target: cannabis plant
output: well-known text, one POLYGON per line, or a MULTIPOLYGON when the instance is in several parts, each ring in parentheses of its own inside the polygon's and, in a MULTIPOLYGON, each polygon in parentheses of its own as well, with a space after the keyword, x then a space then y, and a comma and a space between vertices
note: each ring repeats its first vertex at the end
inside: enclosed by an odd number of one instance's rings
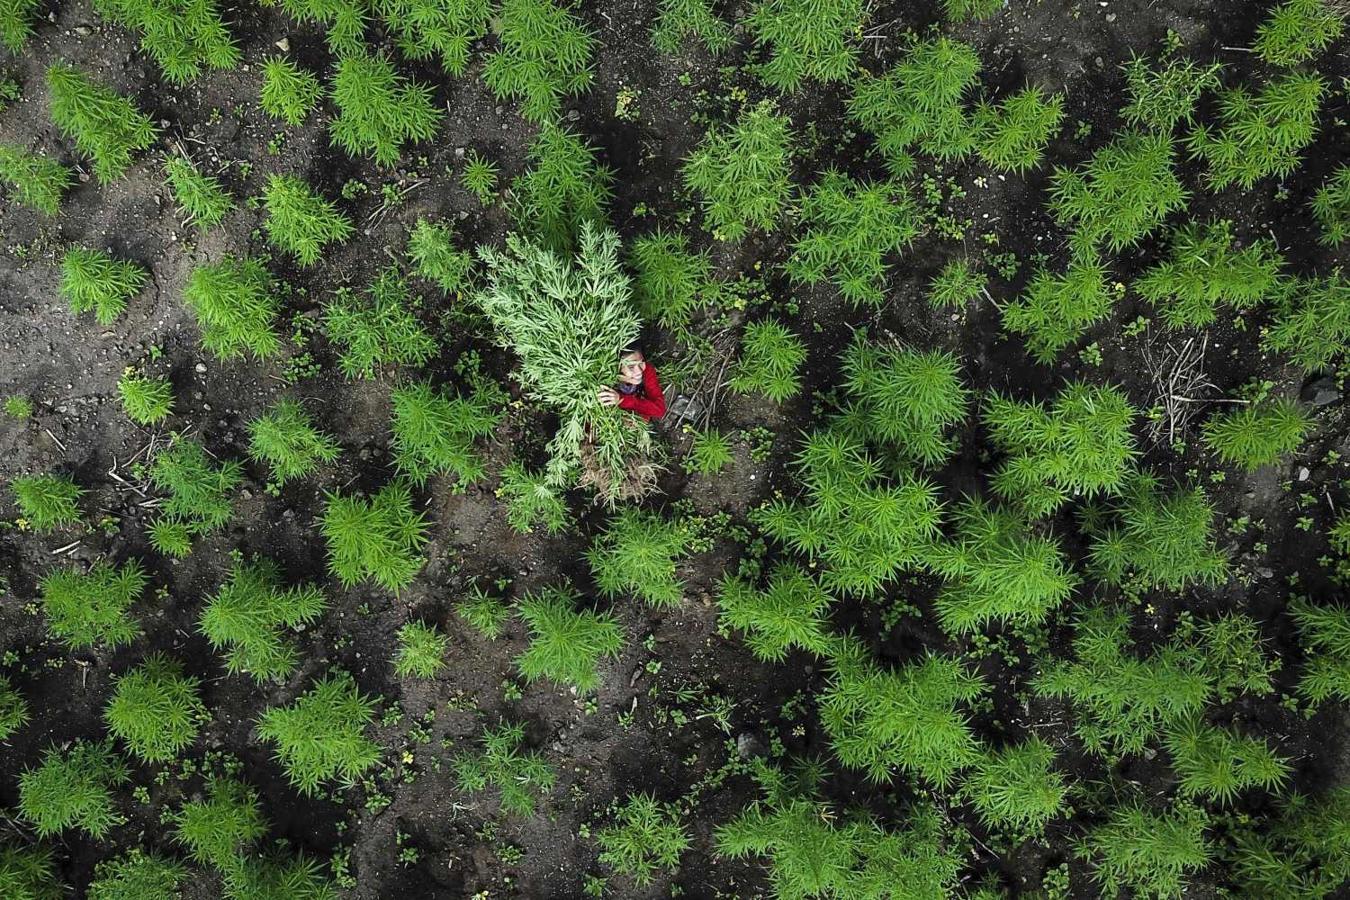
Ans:
POLYGON ((751 514, 751 520, 769 536, 811 559, 821 570, 821 583, 828 591, 873 596, 895 576, 918 567, 931 543, 938 537, 941 510, 935 485, 922 479, 900 476, 890 480, 883 478, 883 467, 859 439, 839 429, 825 429, 809 435, 793 464, 805 493, 796 500, 777 498, 751 514))
POLYGON ((272 117, 281 119, 293 126, 299 126, 318 101, 321 91, 318 79, 315 75, 283 57, 273 56, 263 62, 263 83, 260 96, 261 108, 272 117))
POLYGON ((112 649, 131 643, 141 634, 140 626, 130 613, 130 608, 140 596, 149 580, 139 563, 133 561, 118 569, 105 562, 95 563, 87 573, 72 569, 51 572, 40 582, 42 604, 50 632, 72 650, 100 646, 112 649))
POLYGON ((896 182, 890 181, 868 184, 859 183, 832 169, 803 199, 801 210, 804 233, 797 240, 785 270, 792 280, 810 284, 830 279, 846 299, 856 305, 880 306, 884 300, 883 289, 888 266, 885 259, 912 243, 919 233, 920 216, 907 192, 896 182))
POLYGON ((401 54, 411 60, 438 58, 444 70, 453 75, 463 75, 469 59, 469 52, 474 43, 486 35, 494 9, 490 0, 375 0, 373 6, 390 28, 401 54))
POLYGON ((862 333, 845 354, 842 367, 849 401, 842 421, 862 439, 896 449, 906 459, 929 466, 940 465, 956 448, 948 432, 965 418, 969 392, 962 383, 959 360, 947 352, 910 350, 891 345, 878 345, 862 333))
POLYGON ((0 674, 0 741, 6 740, 30 720, 30 716, 28 704, 20 692, 13 688, 8 678, 0 674))
POLYGON ((689 540, 688 531, 682 523, 669 521, 655 513, 629 508, 619 512, 595 539, 586 556, 598 587, 607 596, 632 595, 655 607, 677 606, 683 598, 683 583, 676 575, 677 560, 686 554, 689 540))
POLYGON ((932 279, 928 300, 931 305, 939 307, 964 307, 973 300, 982 295, 987 296, 987 285, 988 277, 968 258, 957 258, 948 261, 940 272, 932 279))
POLYGON ((1204 424, 1204 442, 1224 463, 1239 465, 1249 471, 1278 462, 1281 457, 1294 451, 1300 446, 1313 423, 1294 400, 1276 399, 1246 405, 1231 412, 1219 414, 1204 424))
POLYGON ((944 161, 958 160, 975 150, 979 140, 963 101, 966 94, 977 86, 981 59, 971 46, 944 36, 911 44, 904 58, 881 76, 861 75, 854 83, 854 91, 847 104, 850 117, 873 135, 891 173, 899 178, 908 175, 915 166, 911 151, 915 149, 944 161))
POLYGON ((457 606, 457 610, 468 624, 489 640, 495 640, 504 633, 506 623, 511 615, 510 608, 499 598, 493 596, 476 584, 471 589, 467 598, 457 606))
POLYGON ((1220 303, 1244 310, 1263 300, 1277 286, 1283 261, 1272 240, 1260 239, 1241 249, 1235 248, 1231 223, 1224 219, 1204 224, 1189 223, 1178 229, 1171 237, 1168 257, 1146 271, 1135 284, 1136 290, 1160 312, 1170 327, 1205 326, 1215 322, 1220 303))
POLYGON ((494 408, 489 397, 481 393, 448 398, 427 382, 415 382, 393 390, 391 397, 393 411, 391 447, 396 468, 420 487, 433 474, 454 474, 459 485, 466 485, 481 479, 485 473, 485 467, 475 445, 476 440, 492 433, 502 415, 500 409, 494 408))
POLYGON ((281 583, 279 568, 269 560, 259 559, 250 562, 236 561, 228 579, 208 601, 201 614, 199 629, 215 650, 224 652, 227 672, 248 674, 258 682, 283 680, 295 671, 301 658, 295 642, 286 632, 313 624, 327 607, 327 600, 319 588, 309 583, 286 587, 281 583))
MULTIPOLYGON (((150 481, 158 489, 169 494, 160 505, 159 522, 178 526, 190 537, 199 537, 224 526, 233 515, 233 502, 230 496, 242 477, 242 467, 237 461, 228 460, 216 465, 197 440, 178 438, 167 448, 156 454, 149 469, 150 481)), ((168 547, 156 546, 162 552, 169 552, 168 547)))
POLYGON ((381 167, 392 167, 400 157, 402 145, 409 141, 427 140, 434 136, 442 114, 438 107, 432 103, 432 87, 399 76, 388 58, 381 53, 374 56, 362 50, 340 57, 332 80, 331 96, 339 111, 329 125, 331 143, 342 148, 349 156, 368 155, 381 167))
POLYGON ((694 432, 684 466, 688 471, 705 475, 713 475, 719 472, 734 460, 729 439, 719 431, 712 429, 694 432))
POLYGON ((578 94, 588 88, 592 80, 591 61, 595 40, 588 30, 571 14, 570 5, 558 5, 552 0, 504 0, 499 10, 499 48, 489 55, 482 74, 485 83, 499 100, 515 98, 521 102, 521 114, 529 121, 543 123, 556 118, 565 97, 578 94))
POLYGON ((6 0, 0 7, 0 42, 13 54, 17 56, 23 49, 28 39, 34 33, 32 23, 41 3, 37 0, 6 0))
POLYGON ((1252 49, 1266 62, 1276 66, 1292 67, 1311 60, 1337 39, 1343 31, 1346 11, 1325 0, 1288 0, 1273 8, 1257 30, 1256 39, 1252 49))
POLYGON ((1004 499, 1019 504, 1032 516, 1048 515, 1072 497, 1114 494, 1123 488, 1137 452, 1130 426, 1137 414, 1122 391, 1076 382, 1066 385, 1049 406, 1041 402, 1021 402, 993 395, 986 403, 984 417, 993 445, 1010 456, 993 475, 992 488, 1004 499))
POLYGON ((543 527, 548 534, 558 534, 570 524, 569 512, 560 491, 549 484, 544 473, 530 472, 520 460, 514 460, 503 468, 496 495, 507 502, 507 521, 511 528, 522 534, 530 532, 537 527, 543 527))
POLYGON ((1350 700, 1350 608, 1340 604, 1315 605, 1302 598, 1297 598, 1290 606, 1290 612, 1298 629, 1301 644, 1305 649, 1306 658, 1304 670, 1298 686, 1299 693, 1312 703, 1320 703, 1331 698, 1343 702, 1350 700))
POLYGON ((993 622, 1024 626, 1042 622, 1068 598, 1079 581, 1059 544, 1053 537, 1032 533, 1021 517, 973 498, 956 509, 953 540, 937 542, 928 555, 928 565, 948 581, 933 603, 941 628, 953 635, 975 631, 993 622))
POLYGON ((63 64, 56 64, 47 69, 47 82, 51 96, 49 109, 52 120, 63 135, 73 140, 79 152, 92 159, 94 175, 102 185, 117 178, 131 165, 133 153, 147 148, 155 141, 156 129, 151 120, 137 109, 133 103, 75 69, 63 64))
POLYGON ((1074 255, 1063 273, 1056 273, 1044 267, 1039 267, 1021 297, 1001 307, 1003 327, 1008 332, 1025 336, 1027 348, 1038 361, 1045 364, 1053 363, 1063 349, 1078 340, 1090 327, 1106 318, 1119 294, 1108 286, 1106 268, 1092 249, 1074 255))
POLYGON ((1190 620, 1195 630, 1194 638, 1187 633, 1187 627, 1178 627, 1177 640, 1183 644, 1198 642, 1203 647, 1213 678, 1213 689, 1219 703, 1228 703, 1241 692, 1265 697, 1275 691, 1272 677, 1282 666, 1281 658, 1269 656, 1259 624, 1249 616, 1234 611, 1200 621, 1190 620))
POLYGON ((397 266, 391 265, 382 271, 360 296, 345 287, 335 292, 324 308, 323 328, 329 337, 343 348, 339 363, 345 378, 374 378, 379 368, 386 365, 422 365, 436 353, 437 343, 420 323, 415 313, 421 301, 413 298, 405 281, 397 266))
POLYGON ((1159 133, 1170 134, 1178 122, 1193 124, 1195 104, 1203 93, 1219 88, 1222 65, 1218 63, 1204 66, 1191 59, 1166 58, 1153 61, 1137 56, 1124 65, 1130 102, 1121 111, 1122 118, 1132 127, 1142 126, 1159 133))
POLYGON ((1004 0, 942 0, 943 9, 948 19, 957 22, 969 19, 986 19, 991 17, 1006 5, 1004 0))
POLYGON ((1339 269, 1324 278, 1285 278, 1273 297, 1274 321, 1266 332, 1263 342, 1264 350, 1288 353, 1294 363, 1307 372, 1324 370, 1350 350, 1350 280, 1345 279, 1339 269))
POLYGON ((1216 546, 1212 535, 1214 512, 1201 486, 1166 494, 1158 477, 1142 471, 1133 477, 1115 500, 1110 503, 1102 527, 1089 527, 1093 535, 1091 559, 1103 580, 1117 585, 1128 579, 1143 587, 1176 590, 1194 584, 1220 584, 1229 577, 1227 557, 1216 546))
POLYGON ((81 517, 78 501, 84 492, 69 476, 57 475, 16 476, 9 484, 16 500, 21 518, 27 527, 44 532, 51 531, 63 526, 77 524, 81 517))
POLYGON ((1233 851, 1226 861, 1231 864, 1233 881, 1244 889, 1244 897, 1294 897, 1322 900, 1338 896, 1350 876, 1350 830, 1345 826, 1350 820, 1350 787, 1342 785, 1330 789, 1320 796, 1293 794, 1284 804, 1278 815, 1244 819, 1236 831, 1233 851))
POLYGON ((257 792, 243 782, 229 778, 213 778, 207 785, 206 797, 187 800, 173 818, 176 841, 185 846, 193 861, 225 871, 230 870, 244 854, 251 851, 254 843, 267 832, 267 824, 261 812, 257 792))
POLYGON ((833 599, 811 575, 797 565, 784 563, 776 567, 765 585, 760 589, 741 575, 730 575, 723 578, 719 586, 718 602, 721 613, 720 622, 724 628, 737 629, 745 633, 745 643, 755 657, 764 661, 781 662, 791 651, 801 649, 826 658, 836 646, 829 629, 829 611, 833 599))
POLYGON ((1053 748, 1039 737, 1034 735, 1021 744, 1009 746, 997 751, 987 751, 976 761, 961 788, 962 795, 967 798, 987 826, 1023 834, 1040 835, 1049 822, 1063 815, 1069 788, 1064 776, 1053 768, 1055 754, 1053 748))
POLYGON ((116 259, 107 252, 75 246, 67 251, 62 260, 61 292, 74 314, 92 311, 99 325, 109 326, 125 309, 128 301, 139 293, 148 279, 148 272, 134 262, 116 259))
POLYGON ((708 253, 690 251, 687 237, 682 233, 671 233, 659 229, 635 239, 630 248, 628 261, 635 274, 634 297, 644 318, 654 320, 667 327, 675 327, 687 322, 692 312, 701 304, 711 276, 712 268, 708 253))
POLYGON ((481 738, 482 751, 478 753, 461 753, 452 762, 460 789, 469 792, 479 792, 491 786, 498 789, 502 808, 513 815, 528 816, 534 813, 536 802, 551 791, 556 775, 541 754, 521 749, 525 739, 524 726, 517 724, 503 724, 497 728, 485 730, 481 738))
POLYGON ((1148 809, 1135 800, 1113 810, 1107 822, 1093 829, 1078 848, 1078 855, 1093 865, 1093 878, 1101 887, 1103 896, 1117 896, 1123 888, 1133 896, 1167 900, 1184 897, 1188 886, 1187 875, 1203 868, 1209 862, 1214 848, 1204 835, 1209 819, 1201 810, 1185 805, 1176 805, 1157 813, 1148 809))
POLYGON ((1203 796, 1213 802, 1226 805, 1231 804, 1240 791, 1254 787, 1272 791, 1278 790, 1287 780, 1291 772, 1288 762, 1276 754, 1265 740, 1241 735, 1231 730, 1205 724, 1196 716, 1169 730, 1165 743, 1172 760, 1172 766, 1180 780, 1179 791, 1185 797, 1203 796))
POLYGON ((338 900, 338 887, 324 875, 324 865, 303 855, 287 858, 277 850, 259 856, 255 854, 236 859, 224 873, 225 900, 321 900, 338 900))
POLYGON ((24 421, 32 418, 34 411, 33 403, 28 397, 20 394, 7 396, 1 406, 6 416, 17 421, 24 421))
POLYGON ((752 230, 770 232, 776 229, 791 199, 790 158, 791 134, 787 117, 776 113, 772 102, 766 101, 742 111, 735 124, 711 129, 682 167, 686 188, 701 196, 706 228, 719 240, 738 241, 752 230))
POLYGON ((294 19, 303 20, 308 19, 324 27, 327 46, 332 55, 342 57, 366 52, 365 33, 370 16, 370 0, 270 0, 270 4, 280 5, 285 12, 294 19))
POLYGON ((716 15, 709 0, 661 0, 655 21, 651 31, 651 44, 666 54, 675 54, 688 37, 695 37, 711 53, 718 53, 730 46, 734 39, 731 26, 716 15))
POLYGON ((764 49, 769 61, 757 67, 758 74, 768 85, 784 92, 795 91, 806 78, 823 82, 847 80, 854 72, 858 50, 856 40, 862 31, 870 8, 859 0, 759 0, 744 21, 758 46, 764 49))
POLYGON ((1134 245, 1164 222, 1169 215, 1185 208, 1188 196, 1174 170, 1175 144, 1167 134, 1128 131, 1094 153, 1091 159, 1077 169, 1056 168, 1051 189, 1051 206, 1059 222, 1075 227, 1074 244, 1081 251, 1103 244, 1113 253, 1134 245))
POLYGON ((374 718, 375 702, 360 692, 351 676, 345 672, 335 671, 325 675, 290 705, 268 709, 258 721, 257 730, 260 737, 276 745, 275 755, 285 768, 289 781, 306 796, 315 794, 323 782, 337 777, 351 783, 379 760, 380 747, 365 736, 365 730, 374 718))
POLYGON ((449 640, 432 625, 421 622, 408 622, 398 632, 399 647, 392 663, 397 676, 404 678, 411 677, 432 678, 445 666, 444 655, 449 640))
POLYGON ((519 615, 529 629, 531 636, 529 647, 516 659, 520 672, 530 682, 545 678, 574 687, 580 693, 592 693, 599 685, 598 665, 603 657, 617 657, 624 643, 623 630, 611 614, 576 608, 581 597, 573 590, 565 587, 548 587, 525 595, 519 603, 519 615))
POLYGON ((140 47, 154 59, 171 83, 180 86, 198 77, 204 68, 233 69, 240 60, 240 49, 227 29, 214 0, 95 0, 94 6, 100 15, 141 33, 140 47))
POLYGON ((447 295, 455 293, 465 282, 473 263, 473 257, 470 252, 456 249, 453 240, 454 234, 452 226, 445 223, 434 223, 421 218, 409 234, 408 253, 419 276, 433 282, 447 295))
POLYGON ((46 837, 73 828, 78 828, 97 841, 126 820, 117 811, 112 790, 129 779, 127 768, 108 741, 96 743, 78 739, 63 750, 53 747, 45 752, 38 767, 25 769, 18 778, 18 815, 31 825, 39 837, 46 837))
POLYGON ((133 755, 146 762, 155 763, 171 762, 194 741, 203 722, 209 718, 209 713, 199 697, 198 679, 183 676, 181 664, 158 654, 151 654, 140 666, 116 678, 113 695, 103 713, 111 735, 124 740, 133 755))
POLYGON ((614 823, 599 830, 595 836, 602 849, 599 858, 601 862, 631 879, 635 887, 644 888, 650 886, 657 872, 664 871, 672 874, 678 869, 680 856, 690 845, 690 836, 681 821, 682 813, 677 806, 659 803, 650 793, 629 795, 616 812, 614 823))
POLYGON ((200 172, 189 158, 179 156, 172 156, 165 160, 165 176, 179 208, 187 217, 188 221, 202 228, 209 228, 220 223, 233 207, 233 200, 216 178, 200 172))
POLYGON ((1334 247, 1350 239, 1350 165, 1345 165, 1338 168, 1318 190, 1315 195, 1310 208, 1321 229, 1320 242, 1325 245, 1334 247))
POLYGON ((1064 116, 1062 94, 1045 94, 1037 87, 1032 86, 1012 94, 996 106, 986 103, 981 104, 973 114, 971 125, 976 134, 976 152, 987 165, 1001 172, 1021 174, 1039 165, 1048 144, 1058 132, 1064 116))
POLYGON ((1032 682, 1038 695, 1066 699, 1075 710, 1075 731, 1089 751, 1110 756, 1142 752, 1162 729, 1176 727, 1205 708, 1212 689, 1211 668, 1205 654, 1176 640, 1156 647, 1146 657, 1133 653, 1127 613, 1099 606, 1083 612, 1076 621, 1072 660, 1050 662, 1032 682))
POLYGON ((904 830, 888 830, 882 823, 859 810, 844 816, 814 797, 786 788, 783 775, 763 765, 756 775, 767 795, 764 801, 753 804, 734 819, 716 829, 715 840, 718 854, 734 858, 767 856, 769 879, 777 898, 873 898, 892 897, 901 900, 956 896, 964 849, 958 834, 949 834, 944 818, 929 804, 913 804, 903 813, 904 830))
POLYGON ((193 269, 184 290, 184 299, 198 321, 203 347, 221 359, 237 358, 247 353, 259 359, 273 355, 281 349, 281 343, 273 328, 279 309, 274 281, 262 263, 253 258, 227 256, 217 263, 200 265, 193 269))
POLYGON ((396 481, 387 485, 369 499, 327 493, 322 529, 328 544, 329 570, 346 587, 351 587, 368 578, 388 590, 397 592, 410 584, 425 563, 420 551, 428 540, 426 518, 412 508, 411 492, 406 482, 396 481))
POLYGON ((41 154, 31 153, 15 145, 0 143, 0 182, 9 183, 14 200, 49 216, 58 214, 62 195, 75 181, 74 175, 64 166, 55 160, 41 154))
POLYGON ((153 854, 148 855, 136 848, 123 855, 98 862, 87 895, 88 900, 176 900, 180 897, 179 886, 189 877, 187 868, 178 863, 153 854))
POLYGON ((792 397, 799 391, 801 382, 800 369, 806 359, 807 351, 801 340, 780 322, 774 319, 765 319, 747 324, 742 335, 741 354, 728 383, 733 390, 743 394, 758 393, 775 402, 781 402, 792 397))
POLYGON ((471 150, 466 155, 463 169, 460 176, 460 183, 468 191, 484 206, 490 206, 495 198, 498 183, 499 169, 492 161, 483 158, 471 150))
POLYGON ((1274 175, 1284 177, 1296 170, 1300 163, 1300 152, 1313 141, 1317 128, 1317 117, 1327 85, 1317 75, 1306 73, 1294 73, 1273 79, 1256 95, 1243 86, 1222 94, 1216 127, 1198 123, 1189 136, 1187 146, 1192 156, 1204 160, 1208 166, 1208 179, 1213 189, 1219 190, 1234 184, 1250 190, 1260 179, 1274 175))
POLYGON ((266 214, 264 225, 273 246, 295 255, 301 265, 311 265, 318 261, 327 245, 344 242, 354 231, 351 220, 337 210, 333 202, 326 200, 312 190, 306 182, 297 177, 285 175, 271 175, 263 196, 263 204, 266 214))
POLYGON ((832 660, 831 677, 819 700, 821 721, 839 761, 846 767, 863 771, 872 782, 887 783, 897 771, 923 778, 944 789, 952 785, 958 773, 979 759, 978 742, 967 716, 958 706, 978 699, 987 689, 985 682, 954 657, 931 654, 922 660, 894 670, 886 670, 873 661, 865 647, 850 641, 844 644, 832 660))
POLYGON ((517 376, 527 396, 559 412, 561 423, 549 446, 550 460, 544 474, 549 487, 562 488, 582 478, 595 486, 601 498, 611 505, 621 497, 641 496, 654 481, 651 438, 648 429, 634 426, 630 413, 600 404, 597 390, 613 382, 617 351, 637 337, 639 323, 630 301, 629 282, 618 265, 618 235, 584 225, 577 257, 564 257, 520 237, 509 234, 504 252, 485 246, 478 249, 487 271, 487 285, 474 295, 474 302, 494 325, 497 343, 514 351, 521 361, 517 376))
POLYGON ((271 479, 279 486, 309 473, 322 464, 334 462, 340 454, 340 447, 332 437, 316 428, 310 415, 299 401, 289 398, 282 398, 269 411, 248 423, 250 458, 271 466, 271 479))
POLYGON ((566 253, 575 250, 581 230, 589 223, 598 228, 604 223, 613 177, 612 170, 598 162, 596 150, 580 136, 558 125, 545 123, 527 152, 531 167, 513 180, 511 214, 519 230, 537 239, 553 252, 566 253))
POLYGON ((171 386, 167 378, 147 376, 129 366, 118 381, 118 390, 124 411, 130 420, 137 424, 146 426, 158 423, 171 413, 174 400, 171 386))

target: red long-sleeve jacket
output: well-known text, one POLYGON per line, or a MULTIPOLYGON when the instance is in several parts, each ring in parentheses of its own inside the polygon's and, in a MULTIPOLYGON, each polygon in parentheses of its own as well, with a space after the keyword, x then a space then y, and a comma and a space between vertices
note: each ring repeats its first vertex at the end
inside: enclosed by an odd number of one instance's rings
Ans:
POLYGON ((622 394, 618 405, 622 409, 634 412, 649 421, 663 417, 666 411, 666 401, 655 369, 649 362, 644 368, 642 382, 637 391, 631 394, 622 394))

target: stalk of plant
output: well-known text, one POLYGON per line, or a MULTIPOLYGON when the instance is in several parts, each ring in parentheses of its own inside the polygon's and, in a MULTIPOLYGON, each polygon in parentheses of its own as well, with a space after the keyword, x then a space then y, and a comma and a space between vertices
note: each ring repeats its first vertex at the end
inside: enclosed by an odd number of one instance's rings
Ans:
POLYGON ((62 262, 62 278, 60 290, 75 314, 92 311, 99 325, 109 326, 125 309, 128 301, 139 293, 148 279, 148 272, 136 263, 117 259, 103 251, 80 247, 74 247, 67 251, 62 262))
POLYGON ((313 73, 301 68, 289 59, 274 56, 266 59, 263 64, 263 83, 260 95, 260 104, 266 113, 293 126, 300 125, 319 100, 321 89, 318 79, 313 73))
POLYGON ((10 483, 21 517, 28 527, 40 532, 49 532, 61 527, 80 523, 79 499, 85 493, 70 477, 61 475, 16 476, 10 483))
POLYGON ((792 137, 787 118, 776 113, 773 105, 767 100, 743 111, 737 121, 729 126, 711 129, 683 167, 684 182, 691 191, 701 196, 705 227, 719 240, 738 241, 752 230, 768 232, 775 230, 791 198, 790 162, 792 137))
POLYGON ((444 655, 449 639, 433 626, 422 622, 411 622, 403 625, 398 634, 399 646, 393 662, 395 674, 401 677, 433 678, 445 666, 444 655))
POLYGON ((653 46, 664 53, 675 55, 688 38, 695 37, 709 53, 717 54, 729 47, 734 40, 731 26, 716 15, 709 0, 661 0, 650 34, 650 39, 653 46))
POLYGON ((290 398, 282 398, 269 411, 247 424, 250 437, 249 456, 270 466, 272 481, 279 486, 308 474, 321 465, 335 461, 342 451, 333 437, 315 428, 310 415, 300 402, 290 398))
POLYGON ((801 649, 827 658, 836 646, 829 629, 829 611, 834 599, 800 566, 785 563, 775 567, 765 587, 757 588, 748 580, 738 575, 725 576, 719 584, 718 602, 723 626, 743 631, 746 645, 754 656, 765 661, 782 662, 791 651, 801 649))
POLYGON ((200 76, 204 68, 223 70, 236 68, 241 56, 238 45, 230 34, 213 0, 95 0, 94 5, 99 14, 141 33, 140 47, 156 61, 170 83, 180 86, 200 76))
POLYGON ((397 266, 390 266, 382 271, 360 296, 345 288, 337 290, 324 306, 323 327, 329 337, 341 346, 340 368, 346 378, 374 378, 378 369, 386 365, 422 365, 434 355, 437 349, 436 341, 418 320, 415 311, 421 305, 412 295, 397 266))
POLYGON ((1232 411, 1217 415, 1205 423, 1203 434, 1205 443, 1224 463, 1238 465, 1250 472, 1276 462, 1299 447, 1313 423, 1295 401, 1277 398, 1240 407, 1232 411))
POLYGON ((578 248, 580 234, 588 223, 598 229, 603 226, 614 176, 611 169, 599 163, 596 149, 578 135, 558 125, 545 123, 527 152, 531 167, 511 181, 511 215, 520 231, 536 239, 552 252, 569 253, 578 248))
POLYGON ((425 562, 420 552, 428 539, 426 518, 412 509, 411 489, 404 483, 397 481, 387 485, 370 498, 327 493, 322 529, 328 544, 329 570, 346 587, 351 587, 368 578, 385 589, 396 593, 411 584, 425 562))
POLYGON ((804 343, 782 323, 773 319, 765 319, 747 324, 742 335, 741 354, 728 383, 733 390, 743 394, 758 393, 775 402, 781 402, 795 396, 800 389, 801 381, 800 369, 807 355, 804 343))
POLYGON ((532 122, 543 123, 555 118, 565 97, 581 93, 590 86, 593 76, 591 66, 595 37, 569 12, 569 5, 559 5, 551 0, 505 0, 500 8, 499 48, 489 56, 483 70, 483 80, 499 101, 513 98, 521 101, 521 115, 532 122))
POLYGON ((374 718, 375 702, 360 692, 351 676, 343 671, 328 673, 289 706, 270 708, 258 721, 257 731, 261 738, 276 745, 275 755, 282 764, 291 783, 306 796, 317 793, 322 783, 339 778, 350 783, 379 761, 380 747, 365 736, 365 730, 374 718))
POLYGON ((541 754, 521 749, 525 739, 524 727, 518 724, 503 724, 497 728, 485 730, 480 740, 482 752, 458 754, 452 763, 460 789, 467 792, 480 792, 492 786, 499 790, 501 807, 514 815, 527 816, 534 814, 536 802, 550 791, 555 781, 555 773, 541 754))
POLYGON ((631 879, 635 887, 644 888, 651 885, 657 873, 663 871, 673 874, 678 869, 680 857, 690 845, 690 837, 681 822, 681 812, 673 805, 658 803, 652 795, 644 793, 629 796, 616 812, 614 823, 598 831, 596 838, 602 849, 599 858, 601 862, 631 879))
POLYGON ((165 176, 181 213, 187 217, 187 221, 201 228, 208 228, 219 224, 233 208, 233 200, 216 178, 200 172, 191 160, 182 156, 171 156, 165 160, 165 176))
POLYGON ((334 203, 325 199, 310 189, 309 185, 297 177, 284 175, 271 175, 263 197, 263 205, 266 212, 264 226, 273 245, 296 256, 301 265, 307 266, 317 262, 328 245, 345 241, 353 233, 354 228, 349 218, 337 211, 334 203))
POLYGON ((174 401, 172 387, 166 378, 149 376, 139 372, 133 367, 127 367, 118 381, 118 390, 124 411, 130 420, 139 425, 148 426, 159 423, 171 413, 174 401))
POLYGON ((182 676, 182 665, 159 654, 150 654, 141 665, 117 678, 112 698, 105 709, 104 715, 112 736, 122 739, 133 755, 147 763, 171 762, 193 743, 203 722, 209 718, 209 713, 199 697, 199 680, 182 676))
POLYGON ((238 358, 247 353, 260 360, 280 351, 281 343, 273 328, 279 309, 274 281, 263 265, 253 258, 225 256, 219 263, 198 265, 190 274, 183 297, 199 323, 202 346, 220 359, 238 358))
POLYGON ((148 583, 148 577, 137 562, 132 561, 117 569, 105 562, 95 563, 87 572, 71 569, 52 571, 40 583, 43 610, 48 620, 48 631, 72 650, 98 646, 114 649, 133 642, 143 632, 129 611, 148 583))
POLYGON ((130 165, 134 152, 146 149, 154 142, 157 131, 149 118, 143 114, 128 100, 68 65, 56 64, 47 69, 47 82, 51 97, 49 110, 53 122, 63 135, 73 140, 80 153, 91 158, 95 176, 102 185, 117 179, 130 165))
POLYGON ((47 837, 76 827, 93 839, 100 839, 126 820, 117 812, 112 790, 129 780, 126 766, 114 750, 110 741, 95 743, 78 739, 63 750, 53 747, 46 751, 39 766, 26 769, 18 778, 18 815, 31 825, 39 837, 47 837))
POLYGON ((453 240, 454 233, 452 227, 445 223, 433 223, 421 218, 409 234, 408 255, 413 262, 418 275, 433 282, 447 295, 452 295, 464 285, 473 264, 473 257, 470 252, 456 249, 453 240))
POLYGON ((765 83, 782 92, 796 91, 805 79, 827 82, 847 80, 854 72, 859 49, 854 41, 864 28, 870 8, 859 0, 759 0, 744 21, 758 45, 769 49, 767 62, 757 67, 757 73, 765 83))
POLYGON ((278 566, 265 558, 249 562, 239 561, 235 563, 228 579, 207 602, 202 612, 198 629, 217 652, 224 652, 227 671, 233 674, 247 674, 257 682, 280 681, 292 674, 299 665, 300 653, 290 632, 317 621, 327 606, 327 599, 317 586, 310 584, 283 586, 278 566))
POLYGON ((55 160, 43 155, 29 152, 15 145, 0 143, 0 182, 8 183, 13 197, 18 202, 48 216, 54 216, 58 213, 62 196, 75 181, 74 175, 64 166, 55 160))
POLYGON ((404 142, 429 140, 434 135, 442 114, 432 102, 431 86, 405 79, 397 74, 391 62, 382 54, 373 56, 364 50, 340 57, 331 85, 331 96, 339 112, 329 125, 331 144, 342 148, 349 156, 371 156, 380 167, 389 168, 397 162, 404 142))
POLYGON ((580 694, 592 693, 599 685, 598 666, 603 657, 618 657, 624 641, 622 629, 612 615, 576 608, 580 598, 571 588, 549 587, 525 595, 519 603, 518 612, 531 634, 530 646, 517 659, 517 667, 529 683, 543 678, 574 687, 580 694))

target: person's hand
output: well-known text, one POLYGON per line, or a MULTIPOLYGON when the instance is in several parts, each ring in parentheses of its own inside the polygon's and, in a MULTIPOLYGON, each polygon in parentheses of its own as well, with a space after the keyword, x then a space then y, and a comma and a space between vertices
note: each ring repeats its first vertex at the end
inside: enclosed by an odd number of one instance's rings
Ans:
POLYGON ((612 388, 608 387, 601 387, 598 392, 598 399, 602 406, 613 407, 618 406, 621 398, 618 392, 612 388))

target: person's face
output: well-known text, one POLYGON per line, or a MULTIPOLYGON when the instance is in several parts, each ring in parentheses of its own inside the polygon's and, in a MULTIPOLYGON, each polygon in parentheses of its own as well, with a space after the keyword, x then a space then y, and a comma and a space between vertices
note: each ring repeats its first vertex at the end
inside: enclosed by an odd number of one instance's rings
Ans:
POLYGON ((645 364, 640 353, 629 353, 620 358, 619 375, 620 381, 626 384, 635 385, 641 383, 645 364))

